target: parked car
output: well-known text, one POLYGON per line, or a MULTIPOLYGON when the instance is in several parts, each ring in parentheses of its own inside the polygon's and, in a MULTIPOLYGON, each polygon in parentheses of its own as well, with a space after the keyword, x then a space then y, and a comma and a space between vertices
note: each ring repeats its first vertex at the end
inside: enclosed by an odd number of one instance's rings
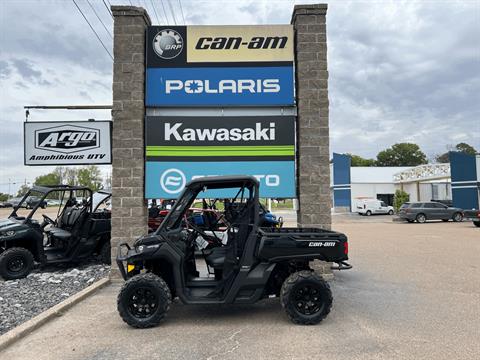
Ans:
POLYGON ((463 210, 455 207, 449 207, 443 204, 436 202, 408 202, 403 204, 399 210, 398 215, 401 219, 411 222, 417 221, 419 223, 424 223, 428 220, 438 220, 447 221, 452 220, 456 222, 459 222, 463 220, 463 210))
POLYGON ((39 205, 40 208, 45 209, 47 206, 47 202, 45 199, 41 199, 35 196, 29 196, 26 200, 25 205, 26 209, 32 209, 36 206, 39 205))
POLYGON ((480 227, 480 210, 477 210, 474 209, 470 210, 465 210, 464 213, 464 218, 473 222, 473 223, 476 227, 480 227))
POLYGON ((12 203, 8 201, 2 201, 4 202, 0 202, 0 208, 7 208, 12 207, 12 203))
POLYGON ((362 199, 357 201, 356 212, 361 215, 365 215, 369 216, 375 214, 383 214, 394 215, 394 208, 391 206, 389 206, 383 201, 375 199, 362 199))
POLYGON ((7 202, 11 204, 11 207, 15 207, 20 203, 23 198, 24 197, 14 197, 16 198, 12 198, 7 201, 7 202))

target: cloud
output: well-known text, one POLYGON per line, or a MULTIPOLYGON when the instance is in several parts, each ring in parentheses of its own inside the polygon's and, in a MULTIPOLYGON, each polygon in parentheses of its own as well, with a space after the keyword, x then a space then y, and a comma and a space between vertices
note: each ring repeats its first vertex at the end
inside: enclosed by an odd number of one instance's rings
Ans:
MULTIPOLYGON (((380 151, 396 142, 408 141, 417 142, 429 156, 444 152, 447 146, 463 141, 480 149, 480 108, 477 101, 480 88, 479 4, 475 2, 373 1, 328 1, 327 25, 329 80, 331 151, 355 153, 367 157, 373 157, 380 151)), ((0 134, 0 192, 9 178, 33 179, 51 168, 23 167, 23 121, 25 117, 23 106, 29 104, 111 104, 112 70, 111 60, 71 1, 0 1, 0 134)), ((319 3, 315 0, 299 1, 277 1, 235 0, 222 2, 197 0, 182 2, 187 24, 270 24, 289 23, 294 3, 319 3)), ((32 111, 31 120, 76 120, 89 118, 104 119, 110 117, 108 111, 90 112, 48 112, 32 111)), ((110 51, 113 43, 85 1, 78 1, 80 6, 110 51)), ((108 29, 112 32, 112 19, 102 3, 93 1, 93 5, 108 29)), ((149 1, 131 0, 135 4, 146 4, 152 19, 156 18, 149 1)), ((164 15, 160 2, 154 1, 158 15, 162 22, 164 15)), ((182 22, 180 12, 175 0, 173 11, 178 22, 182 22)), ((114 0, 116 4, 128 4, 128 0, 114 0)), ((168 18, 173 18, 167 6, 168 18)))

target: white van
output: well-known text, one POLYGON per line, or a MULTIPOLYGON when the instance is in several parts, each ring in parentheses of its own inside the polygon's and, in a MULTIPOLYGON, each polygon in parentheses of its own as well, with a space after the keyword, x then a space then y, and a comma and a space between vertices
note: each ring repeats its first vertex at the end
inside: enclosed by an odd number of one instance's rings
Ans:
POLYGON ((383 214, 394 215, 394 208, 391 206, 389 206, 383 201, 375 199, 357 199, 356 211, 358 214, 365 215, 369 216, 373 214, 383 214))

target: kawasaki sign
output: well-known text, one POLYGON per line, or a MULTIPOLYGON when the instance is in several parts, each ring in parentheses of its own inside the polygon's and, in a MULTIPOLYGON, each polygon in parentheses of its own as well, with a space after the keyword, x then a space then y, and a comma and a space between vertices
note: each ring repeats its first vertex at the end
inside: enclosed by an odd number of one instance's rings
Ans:
POLYGON ((110 132, 111 122, 107 121, 83 122, 24 122, 24 129, 25 159, 25 165, 67 165, 90 164, 111 164, 110 132))

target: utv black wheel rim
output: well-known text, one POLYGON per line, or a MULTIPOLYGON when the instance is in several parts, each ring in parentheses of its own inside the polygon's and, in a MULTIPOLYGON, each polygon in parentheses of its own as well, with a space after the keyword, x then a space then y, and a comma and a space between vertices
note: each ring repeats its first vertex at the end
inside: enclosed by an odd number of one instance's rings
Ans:
POLYGON ((7 267, 8 271, 12 273, 17 273, 23 270, 25 266, 25 262, 22 256, 17 256, 15 257, 14 257, 8 262, 7 267))
POLYGON ((129 311, 134 317, 139 318, 147 318, 153 315, 158 307, 158 296, 148 288, 137 288, 128 299, 128 307, 129 311))
POLYGON ((314 286, 308 285, 304 285, 296 289, 294 293, 294 299, 295 309, 299 312, 304 315, 313 315, 319 312, 323 307, 323 302, 319 290, 314 286))

